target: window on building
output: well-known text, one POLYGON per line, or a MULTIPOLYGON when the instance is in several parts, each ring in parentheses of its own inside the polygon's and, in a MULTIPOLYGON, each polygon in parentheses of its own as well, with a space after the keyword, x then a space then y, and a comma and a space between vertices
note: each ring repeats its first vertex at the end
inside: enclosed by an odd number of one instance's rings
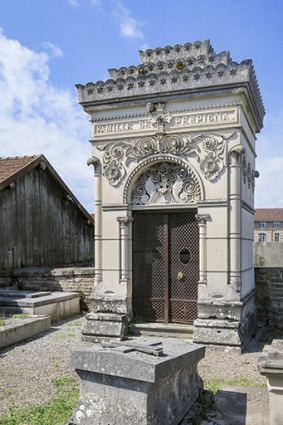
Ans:
POLYGON ((264 233, 260 233, 259 236, 259 242, 266 242, 266 234, 264 233))
POLYGON ((273 222, 273 227, 276 228, 280 228, 281 226, 281 222, 280 221, 277 221, 273 222))
POLYGON ((259 223, 259 226, 261 229, 266 228, 266 222, 262 221, 259 223))
POLYGON ((279 240, 280 236, 279 233, 275 233, 275 237, 274 240, 275 242, 279 242, 280 238, 279 240))

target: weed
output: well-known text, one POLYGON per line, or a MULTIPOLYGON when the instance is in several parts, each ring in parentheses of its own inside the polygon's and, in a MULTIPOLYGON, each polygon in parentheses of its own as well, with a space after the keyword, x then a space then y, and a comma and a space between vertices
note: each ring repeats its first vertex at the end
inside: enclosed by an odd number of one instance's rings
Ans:
POLYGON ((5 314, 1 314, 0 317, 0 326, 5 326, 6 325, 5 318, 5 314))
POLYGON ((20 314, 16 315, 12 315, 12 318, 19 319, 32 319, 32 317, 28 315, 24 314, 20 314))
POLYGON ((138 75, 147 75, 148 73, 148 71, 146 69, 142 68, 138 70, 138 75))
POLYGON ((29 406, 25 408, 20 408, 10 407, 8 412, 5 416, 1 417, 1 425, 27 425, 25 424, 34 425, 60 425, 68 422, 75 408, 79 398, 79 390, 77 389, 70 391, 66 391, 43 405, 29 406))
POLYGON ((266 387, 266 383, 263 383, 255 382, 246 378, 237 376, 232 380, 228 380, 220 378, 204 379, 204 388, 207 390, 213 391, 214 395, 218 391, 221 385, 243 386, 258 387, 266 387))
POLYGON ((79 322, 75 322, 73 323, 69 323, 68 326, 72 327, 73 326, 77 327, 81 326, 81 323, 79 322))
POLYGON ((4 390, 3 393, 4 396, 8 396, 12 394, 12 391, 10 390, 4 390))
POLYGON ((182 62, 181 61, 176 64, 176 69, 178 70, 182 70, 186 65, 182 62))
POLYGON ((133 316, 131 324, 132 323, 144 323, 144 321, 142 317, 137 314, 134 314, 134 318, 133 316))
POLYGON ((55 387, 70 386, 73 384, 77 384, 74 378, 70 378, 64 377, 66 378, 52 379, 51 381, 55 387))

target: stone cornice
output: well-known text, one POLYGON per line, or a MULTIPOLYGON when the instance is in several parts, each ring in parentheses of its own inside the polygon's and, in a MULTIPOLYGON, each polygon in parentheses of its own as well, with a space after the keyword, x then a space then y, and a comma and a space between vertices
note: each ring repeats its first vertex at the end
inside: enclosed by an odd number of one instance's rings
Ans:
POLYGON ((145 52, 140 52, 142 59, 142 64, 126 68, 114 69, 109 70, 111 78, 105 82, 88 83, 84 86, 80 84, 76 85, 79 95, 79 102, 84 106, 103 102, 108 103, 119 99, 124 100, 130 97, 134 98, 141 97, 150 97, 154 95, 173 94, 182 91, 225 87, 230 86, 243 86, 248 85, 260 119, 260 130, 265 112, 253 65, 251 60, 245 60, 240 63, 232 62, 229 51, 215 54, 208 40, 203 42, 187 43, 183 46, 179 45, 172 47, 168 46, 163 49, 158 48, 154 50, 149 49, 145 52))

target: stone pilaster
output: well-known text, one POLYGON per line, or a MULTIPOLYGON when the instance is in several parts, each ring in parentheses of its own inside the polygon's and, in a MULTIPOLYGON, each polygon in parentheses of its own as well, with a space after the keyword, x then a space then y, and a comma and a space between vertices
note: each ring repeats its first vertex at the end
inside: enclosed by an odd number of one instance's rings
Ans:
POLYGON ((94 246, 95 268, 95 284, 97 285, 102 279, 102 218, 102 191, 101 187, 102 173, 102 166, 100 161, 96 157, 92 157, 87 160, 87 165, 93 165, 94 167, 95 194, 95 223, 94 246))
POLYGON ((120 283, 123 283, 127 284, 129 280, 129 226, 133 218, 125 216, 127 217, 117 217, 117 220, 120 226, 120 239, 121 243, 120 250, 120 283))
POLYGON ((240 274, 241 266, 241 171, 242 155, 245 154, 245 149, 242 145, 237 145, 230 150, 229 155, 229 178, 230 188, 229 192, 230 214, 230 230, 229 234, 230 248, 230 273, 229 282, 237 292, 241 293, 241 272, 240 274))
POLYGON ((206 227, 206 223, 210 216, 209 214, 196 214, 196 218, 198 222, 199 226, 199 284, 206 284, 206 246, 205 241, 206 227))

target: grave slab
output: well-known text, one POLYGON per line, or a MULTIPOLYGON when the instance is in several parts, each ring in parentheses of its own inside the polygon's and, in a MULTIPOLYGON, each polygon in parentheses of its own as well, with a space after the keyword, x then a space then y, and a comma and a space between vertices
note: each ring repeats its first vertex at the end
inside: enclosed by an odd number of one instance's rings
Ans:
POLYGON ((80 379, 81 387, 80 401, 68 425, 116 425, 120 424, 127 425, 161 425, 177 425, 197 399, 203 387, 202 381, 197 372, 197 364, 205 356, 205 347, 193 344, 192 342, 170 338, 139 338, 121 342, 113 341, 113 343, 75 351, 71 355, 71 366, 75 368, 80 379))

